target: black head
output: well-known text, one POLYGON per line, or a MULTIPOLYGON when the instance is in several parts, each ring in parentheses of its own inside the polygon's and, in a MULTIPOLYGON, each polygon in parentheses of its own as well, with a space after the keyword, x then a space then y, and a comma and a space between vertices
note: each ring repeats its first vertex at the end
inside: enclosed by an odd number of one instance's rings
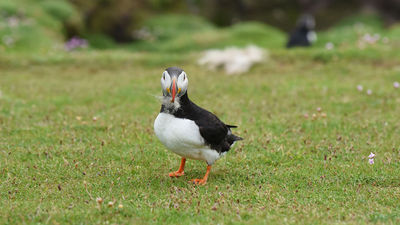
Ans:
POLYGON ((297 23, 297 27, 308 31, 314 30, 315 26, 315 20, 313 16, 309 14, 304 14, 298 19, 297 23))
POLYGON ((166 70, 171 77, 174 76, 178 77, 183 71, 181 68, 177 67, 170 67, 166 69, 166 70))

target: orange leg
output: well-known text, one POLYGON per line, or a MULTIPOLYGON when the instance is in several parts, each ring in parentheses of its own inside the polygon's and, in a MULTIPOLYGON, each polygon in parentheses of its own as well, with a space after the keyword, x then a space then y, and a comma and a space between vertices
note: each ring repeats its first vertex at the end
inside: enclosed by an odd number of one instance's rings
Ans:
POLYGON ((179 167, 178 171, 169 173, 169 177, 179 177, 183 175, 184 175, 184 168, 186 160, 186 158, 182 158, 181 161, 180 167, 179 167))
POLYGON ((204 175, 203 179, 194 179, 189 182, 191 182, 195 184, 200 184, 202 185, 206 184, 210 170, 211 170, 211 165, 209 165, 208 164, 207 169, 205 176, 204 175))

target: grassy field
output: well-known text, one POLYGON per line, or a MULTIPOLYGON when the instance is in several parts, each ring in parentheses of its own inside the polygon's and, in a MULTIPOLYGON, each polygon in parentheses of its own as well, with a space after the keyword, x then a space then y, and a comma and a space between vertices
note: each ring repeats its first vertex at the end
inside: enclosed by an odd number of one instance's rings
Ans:
MULTIPOLYGON (((373 223, 400 224, 400 89, 394 88, 393 82, 400 82, 400 53, 394 49, 400 47, 400 41, 395 39, 398 28, 387 31, 379 29, 371 30, 390 37, 390 42, 357 47, 357 35, 352 27, 342 25, 320 35, 320 42, 310 49, 285 50, 280 46, 271 47, 268 59, 241 76, 228 76, 221 71, 211 72, 195 63, 201 52, 196 46, 185 52, 191 41, 203 41, 197 38, 174 42, 171 38, 163 43, 144 43, 140 51, 108 50, 101 51, 91 50, 66 53, 53 51, 37 54, 11 52, 0 55, 0 224, 7 224, 291 224, 362 224, 373 223), (180 66, 186 71, 190 80, 188 94, 193 101, 216 114, 226 123, 239 125, 235 132, 245 139, 214 165, 206 186, 198 186, 188 183, 190 179, 203 177, 206 167, 204 162, 188 160, 184 176, 178 179, 170 179, 167 174, 179 167, 180 158, 164 148, 154 135, 153 124, 161 105, 155 96, 161 95, 160 78, 165 67, 180 66), (367 160, 370 152, 376 153, 375 164, 370 165, 367 160), (336 48, 325 50, 325 43, 331 40, 336 48), (96 198, 103 198, 103 204, 97 204, 96 198), (357 90, 357 85, 363 85, 363 91, 357 90)), ((235 37, 231 44, 245 44, 251 37, 243 37, 242 30, 260 29, 260 25, 253 24, 219 32, 213 29, 207 37, 216 42, 210 46, 223 46, 225 42, 213 34, 228 39, 235 37)), ((271 43, 285 43, 282 37, 271 43)), ((261 43, 271 44, 258 37, 261 43)))
POLYGON ((393 82, 399 79, 400 68, 396 59, 384 56, 377 59, 345 57, 348 52, 335 51, 323 57, 331 60, 320 60, 323 50, 314 51, 300 50, 290 51, 283 50, 271 53, 270 60, 241 76, 228 76, 220 72, 210 72, 193 63, 197 55, 175 56, 114 52, 66 54, 58 57, 6 57, 2 59, 0 83, 0 173, 1 223, 83 223, 184 224, 211 223, 215 224, 314 223, 400 223, 399 136, 400 90, 393 87, 393 82), (188 160, 185 177, 170 179, 167 174, 178 167, 180 158, 165 149, 153 134, 153 123, 160 106, 155 96, 160 95, 159 77, 170 61, 186 70, 190 80, 189 93, 192 100, 216 113, 222 120, 240 127, 235 131, 245 139, 214 165, 208 184, 198 187, 188 183, 190 179, 202 177, 206 166, 204 162, 188 160), (367 164, 370 151, 376 154, 375 165, 367 164), (104 198, 104 203, 99 207, 96 197, 104 198), (361 93, 355 87, 360 84, 365 87, 361 93), (372 95, 366 95, 366 89, 372 89, 372 95), (111 207, 107 206, 110 201, 115 204, 111 207))

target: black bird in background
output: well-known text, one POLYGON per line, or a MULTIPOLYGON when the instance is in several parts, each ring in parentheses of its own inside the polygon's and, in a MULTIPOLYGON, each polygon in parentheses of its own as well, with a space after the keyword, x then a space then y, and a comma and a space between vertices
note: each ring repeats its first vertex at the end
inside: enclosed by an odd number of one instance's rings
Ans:
POLYGON ((290 35, 286 46, 289 48, 300 46, 307 47, 307 46, 311 46, 312 44, 317 38, 316 34, 314 30, 315 26, 315 21, 313 16, 308 14, 304 14, 306 15, 301 16, 297 23, 296 27, 295 28, 290 35))

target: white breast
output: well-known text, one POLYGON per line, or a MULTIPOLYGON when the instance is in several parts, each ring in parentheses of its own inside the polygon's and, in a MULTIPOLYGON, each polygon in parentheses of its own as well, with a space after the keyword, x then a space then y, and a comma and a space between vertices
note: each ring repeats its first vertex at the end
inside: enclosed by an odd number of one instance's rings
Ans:
POLYGON ((206 145, 204 140, 200 133, 199 128, 194 121, 187 119, 177 118, 170 114, 166 113, 160 113, 157 117, 154 123, 154 130, 156 135, 159 139, 168 149, 181 156, 187 158, 202 160, 206 161, 210 165, 214 163, 214 161, 220 157, 220 154, 216 151, 211 149, 206 145))

